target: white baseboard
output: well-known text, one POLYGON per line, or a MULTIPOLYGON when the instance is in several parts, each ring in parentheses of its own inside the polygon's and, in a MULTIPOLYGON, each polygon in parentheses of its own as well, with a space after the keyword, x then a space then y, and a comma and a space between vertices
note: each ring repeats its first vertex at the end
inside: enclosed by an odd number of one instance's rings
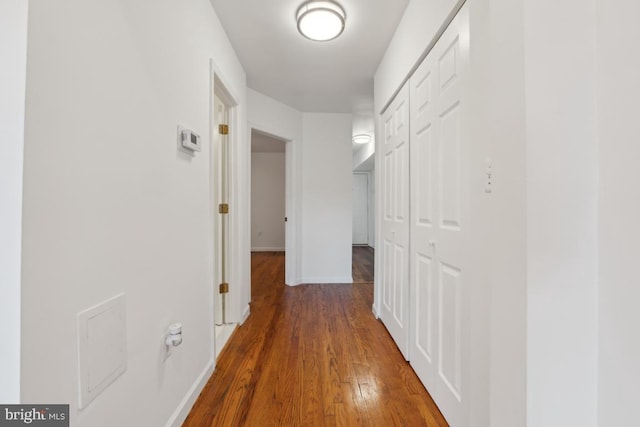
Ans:
POLYGON ((285 251, 285 247, 252 247, 251 250, 253 252, 283 252, 285 251))
POLYGON ((243 311, 241 320, 239 324, 242 325, 248 318, 250 314, 250 306, 248 303, 243 311))
POLYGON ((350 284, 354 282, 352 276, 344 276, 342 277, 304 277, 301 279, 301 283, 308 284, 350 284))
POLYGON ((165 426, 168 427, 180 427, 186 419, 196 400, 211 376, 215 367, 214 360, 211 360, 200 375, 196 380, 171 416, 165 426))
POLYGON ((379 314, 376 308, 375 304, 373 305, 372 306, 372 312, 375 318, 378 319, 380 318, 379 314))
POLYGON ((220 353, 221 352, 231 336, 238 326, 238 323, 228 323, 221 326, 215 326, 215 357, 217 358, 220 353))

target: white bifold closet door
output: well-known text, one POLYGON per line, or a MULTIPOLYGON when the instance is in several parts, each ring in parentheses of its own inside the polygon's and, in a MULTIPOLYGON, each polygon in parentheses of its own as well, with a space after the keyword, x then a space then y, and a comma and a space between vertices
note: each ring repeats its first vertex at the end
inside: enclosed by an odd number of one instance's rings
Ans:
POLYGON ((469 35, 468 10, 464 6, 410 80, 411 220, 410 232, 411 240, 410 262, 411 328, 409 343, 410 363, 451 426, 468 426, 469 372, 470 357, 469 293, 473 279, 469 274, 469 264, 472 260, 469 227, 471 213, 469 201, 469 158, 470 144, 467 90, 467 76, 469 61, 469 35))
POLYGON ((406 83, 382 115, 383 137, 379 148, 380 152, 382 180, 379 193, 382 199, 381 243, 377 245, 380 255, 381 264, 380 274, 381 294, 380 317, 405 358, 408 358, 409 326, 410 317, 409 310, 409 196, 409 87, 406 83))

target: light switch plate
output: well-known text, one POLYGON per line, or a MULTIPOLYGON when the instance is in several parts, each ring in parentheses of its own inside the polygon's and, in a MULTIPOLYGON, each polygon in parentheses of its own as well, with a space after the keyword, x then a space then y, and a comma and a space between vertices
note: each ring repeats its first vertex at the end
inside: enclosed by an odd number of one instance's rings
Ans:
POLYGON ((492 171, 493 164, 493 160, 489 157, 488 156, 485 160, 485 181, 484 192, 490 195, 493 191, 493 169, 492 171))

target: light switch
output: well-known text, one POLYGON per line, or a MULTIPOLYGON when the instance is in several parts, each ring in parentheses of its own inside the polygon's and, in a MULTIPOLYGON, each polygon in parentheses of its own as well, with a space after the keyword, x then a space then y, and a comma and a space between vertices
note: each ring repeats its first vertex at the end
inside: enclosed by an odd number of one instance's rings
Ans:
POLYGON ((488 194, 492 193, 493 179, 492 163, 492 159, 488 156, 485 160, 485 183, 484 192, 488 194))

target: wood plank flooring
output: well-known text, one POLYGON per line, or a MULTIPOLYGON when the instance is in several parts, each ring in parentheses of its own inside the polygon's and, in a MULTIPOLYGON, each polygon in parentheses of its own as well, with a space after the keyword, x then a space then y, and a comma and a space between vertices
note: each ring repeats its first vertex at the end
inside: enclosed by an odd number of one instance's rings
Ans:
POLYGON ((373 283, 374 279, 374 249, 368 246, 352 246, 352 275, 354 283, 373 283))
POLYGON ((385 328, 372 314, 373 287, 371 283, 348 285, 303 285, 291 287, 284 286, 284 255, 280 253, 253 253, 252 258, 252 293, 251 316, 234 334, 218 358, 215 371, 196 402, 183 426, 448 426, 428 394, 398 350, 385 328))

